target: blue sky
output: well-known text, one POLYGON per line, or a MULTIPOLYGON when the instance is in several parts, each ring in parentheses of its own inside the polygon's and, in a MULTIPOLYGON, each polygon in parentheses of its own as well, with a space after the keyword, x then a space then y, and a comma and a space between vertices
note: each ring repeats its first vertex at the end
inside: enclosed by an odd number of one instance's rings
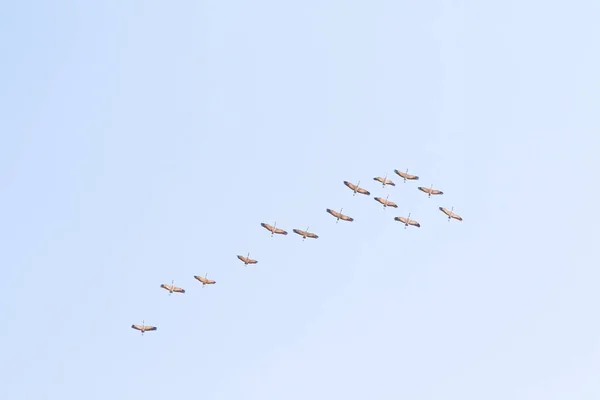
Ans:
POLYGON ((14 2, 4 5, 0 17, 2 51, 0 105, 0 257, 5 285, 0 295, 0 374, 6 399, 119 399, 193 396, 211 399, 517 399, 598 399, 600 395, 600 323, 597 315, 599 269, 596 201, 599 139, 600 6, 594 1, 539 1, 325 2, 227 1, 123 2, 109 1, 14 2), (353 197, 342 180, 360 181, 373 195, 353 197), (291 235, 271 238, 259 223, 275 221, 291 235), (392 217, 410 213, 423 227, 404 230, 392 217), (336 224, 325 208, 341 208, 356 221, 336 224), (392 175, 395 168, 416 173, 422 179, 404 184, 392 175), (447 222, 438 207, 454 207, 465 222, 447 222), (321 238, 304 242, 290 230, 309 227, 321 238), (445 195, 429 199, 415 187, 435 184, 445 195), (383 210, 371 197, 388 195, 400 208, 383 210), (129 325, 143 321, 159 328, 143 337, 129 325), (173 281, 188 293, 170 296, 158 286, 173 281), (235 256, 249 251, 260 263, 246 268, 235 256), (383 188, 371 178, 387 174, 398 186, 383 188), (206 274, 218 284, 203 288, 192 276, 206 274))

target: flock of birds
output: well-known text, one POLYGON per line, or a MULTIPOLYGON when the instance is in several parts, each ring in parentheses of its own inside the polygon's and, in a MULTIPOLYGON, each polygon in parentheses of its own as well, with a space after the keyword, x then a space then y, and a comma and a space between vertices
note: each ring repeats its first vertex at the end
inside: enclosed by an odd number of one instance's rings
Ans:
MULTIPOLYGON (((360 187, 360 181, 355 184, 348 181, 343 181, 344 185, 353 191, 353 196, 360 194, 370 196, 370 192, 364 188, 360 187)), ((407 217, 401 216, 394 217, 394 220, 403 223, 405 230, 408 226, 421 227, 419 222, 411 218, 410 212, 407 217)), ((337 224, 340 220, 351 222, 355 220, 353 218, 342 213, 343 207, 339 212, 328 208, 325 210, 336 219, 337 224)), ((288 235, 287 231, 281 228, 277 228, 276 223, 272 225, 262 222, 261 226, 270 232, 272 236, 276 234, 281 235, 288 235)), ((162 283, 159 287, 168 291, 170 296, 173 293, 186 293, 184 289, 174 285, 174 280, 170 285, 162 283)), ((130 327, 142 333, 157 330, 157 326, 145 325, 143 320, 141 324, 134 324, 130 327)), ((449 210, 443 207, 439 207, 439 210, 447 216, 449 222, 452 218, 462 222, 462 217, 455 213, 453 207, 449 210)), ((445 194, 441 190, 433 189, 433 184, 429 188, 419 186, 417 189, 427 194, 429 198, 433 195, 441 195, 445 194)), ((293 231, 304 239, 309 238, 316 239, 320 237, 316 234, 307 230, 293 229, 293 231)), ((397 204, 390 200, 389 195, 384 199, 378 196, 373 199, 386 207, 398 208, 397 204)), ((396 169, 394 172, 404 180, 404 184, 408 180, 419 180, 419 176, 409 174, 407 169, 405 173, 396 169)), ((245 256, 237 255, 237 258, 246 265, 253 264, 258 264, 257 260, 251 258, 249 253, 245 256)), ((194 276, 203 286, 215 284, 217 281, 207 278, 207 274, 204 276, 194 276)), ((375 177, 374 180, 380 182, 385 187, 386 185, 395 186, 394 182, 386 177, 375 177)))

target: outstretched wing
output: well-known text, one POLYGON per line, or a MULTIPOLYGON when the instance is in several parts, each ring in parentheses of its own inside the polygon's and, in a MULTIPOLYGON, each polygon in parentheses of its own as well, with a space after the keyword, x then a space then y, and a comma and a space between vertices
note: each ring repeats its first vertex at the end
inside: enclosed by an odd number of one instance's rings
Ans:
POLYGON ((143 325, 133 324, 132 323, 131 328, 138 330, 141 330, 139 331, 143 330, 143 325))
POLYGON ((382 183, 383 183, 384 179, 383 181, 383 178, 379 177, 376 177, 372 179, 378 181, 382 183))
POLYGON ((378 197, 374 197, 374 200, 382 204, 385 204, 385 200, 381 199, 383 198, 378 197))
POLYGON ((388 179, 387 179, 385 183, 386 184, 388 185, 395 186, 395 183, 392 181, 388 179))
POLYGON ((306 236, 307 232, 303 231, 299 229, 293 229, 293 232, 301 236, 306 236))
POLYGON ((405 179, 410 180, 418 180, 419 178, 418 176, 409 174, 398 170, 394 170, 395 173, 405 179))
POLYGON ((392 201, 387 200, 389 201, 387 201, 387 206, 389 207, 398 208, 397 204, 392 201))
POLYGON ((266 223, 261 223, 261 226, 270 231, 273 231, 274 227, 266 223))
POLYGON ((173 290, 174 292, 181 293, 185 293, 185 290, 181 288, 177 287, 174 287, 173 290))
POLYGON ((193 277, 203 283, 206 283, 207 280, 204 277, 200 276, 195 276, 193 277))
POLYGON ((160 287, 167 290, 170 290, 170 287, 169 286, 165 284, 161 284, 160 287))
POLYGON ((411 219, 411 220, 408 221, 409 225, 416 226, 416 227, 420 227, 420 224, 416 221, 411 219))
POLYGON ((363 188, 358 188, 357 191, 358 193, 366 195, 370 195, 370 192, 367 190, 363 188))
POLYGON ((451 212, 443 207, 439 207, 439 211, 440 210, 445 214, 450 217, 451 216, 451 212))
POLYGON ((333 216, 337 218, 339 215, 339 213, 331 209, 327 208, 326 211, 333 216))
POLYGON ((430 193, 431 190, 428 188, 422 187, 418 187, 418 190, 420 190, 426 193, 430 193))
POLYGON ((433 195, 441 195, 444 193, 440 190, 434 189, 429 192, 433 195))
POLYGON ((407 223, 407 218, 403 217, 395 217, 394 219, 397 221, 399 221, 403 223, 407 223))
POLYGON ((306 232, 307 237, 310 238, 315 238, 315 239, 319 237, 319 236, 315 234, 310 232, 306 232))
POLYGON ((343 219, 341 220, 352 222, 354 219, 353 218, 343 214, 340 215, 340 219, 343 219))
POLYGON ((157 329, 157 327, 153 326, 143 326, 145 332, 146 331, 156 331, 157 329))
POLYGON ((274 229, 273 233, 277 234, 286 235, 289 233, 283 229, 277 228, 275 229, 274 229))
POLYGON ((356 185, 353 184, 348 181, 343 181, 343 182, 346 186, 352 190, 355 190, 356 189, 356 185))

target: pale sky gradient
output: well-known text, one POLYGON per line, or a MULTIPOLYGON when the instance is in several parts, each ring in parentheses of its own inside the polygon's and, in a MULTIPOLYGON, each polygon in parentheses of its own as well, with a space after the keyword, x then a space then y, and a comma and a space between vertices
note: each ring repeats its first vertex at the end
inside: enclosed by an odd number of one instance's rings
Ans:
POLYGON ((600 142, 600 2, 590 1, 209 1, 30 1, 6 2, 1 9, 0 172, 0 260, 4 284, 0 296, 0 374, 3 399, 228 399, 595 400, 600 399, 600 277, 597 196, 600 142), (341 181, 361 182, 373 195, 354 197, 341 181), (336 224, 325 208, 341 208, 356 221, 336 224), (275 222, 291 234, 271 238, 260 222, 275 222), (410 213, 423 227, 406 229, 392 217, 410 213), (421 181, 404 183, 392 174, 395 168, 419 174, 421 181), (304 242, 290 230, 309 227, 321 238, 304 242), (372 197, 389 194, 400 208, 384 210, 372 197), (438 206, 453 207, 465 220, 448 223, 438 206), (170 296, 158 286, 173 280, 188 293, 170 296), (446 194, 429 199, 415 187, 433 184, 446 194), (129 325, 143 321, 159 328, 142 336, 129 325), (246 268, 235 256, 249 251, 260 263, 246 268), (387 174, 398 186, 383 188, 371 178, 387 174), (192 276, 206 274, 218 282, 204 289, 192 276))

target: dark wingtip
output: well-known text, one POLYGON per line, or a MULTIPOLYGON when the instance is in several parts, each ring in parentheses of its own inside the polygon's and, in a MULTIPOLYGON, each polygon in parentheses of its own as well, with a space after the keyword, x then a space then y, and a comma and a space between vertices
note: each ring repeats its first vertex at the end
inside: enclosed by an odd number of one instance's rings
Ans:
POLYGON ((367 195, 369 195, 372 194, 368 191, 367 190, 365 194, 367 195))

